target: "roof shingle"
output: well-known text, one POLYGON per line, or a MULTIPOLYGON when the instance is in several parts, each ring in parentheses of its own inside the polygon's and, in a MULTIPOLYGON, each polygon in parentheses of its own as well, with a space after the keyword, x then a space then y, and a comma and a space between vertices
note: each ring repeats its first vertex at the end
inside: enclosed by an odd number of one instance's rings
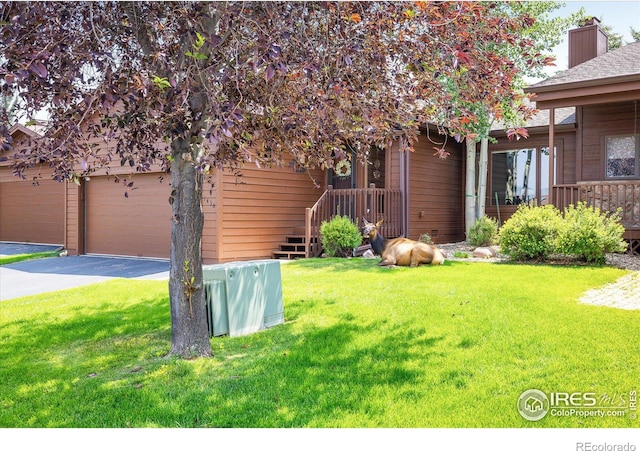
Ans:
POLYGON ((569 69, 528 87, 527 90, 535 91, 535 88, 552 87, 561 85, 591 81, 601 81, 604 85, 608 79, 636 75, 640 78, 640 42, 636 42, 626 45, 580 64, 569 69))

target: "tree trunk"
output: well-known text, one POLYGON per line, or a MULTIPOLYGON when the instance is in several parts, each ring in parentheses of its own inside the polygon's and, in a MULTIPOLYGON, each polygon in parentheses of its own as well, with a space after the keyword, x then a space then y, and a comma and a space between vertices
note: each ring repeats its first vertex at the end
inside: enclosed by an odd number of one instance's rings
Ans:
POLYGON ((516 196, 517 182, 517 155, 518 151, 511 151, 507 153, 506 161, 507 173, 505 192, 505 205, 515 205, 516 203, 515 194, 516 196))
POLYGON ((476 142, 467 138, 466 169, 465 198, 465 230, 467 238, 468 238, 471 227, 475 224, 476 214, 476 184, 475 180, 476 166, 476 142))
POLYGON ((172 191, 170 200, 173 214, 172 221, 169 292, 170 296, 172 331, 172 340, 171 353, 187 358, 211 355, 211 347, 209 339, 206 318, 202 277, 201 241, 204 219, 201 206, 202 194, 202 175, 194 166, 195 157, 188 140, 177 138, 172 143, 172 191))
POLYGON ((480 218, 485 216, 487 178, 488 172, 488 138, 482 138, 480 148, 480 154, 478 172, 478 205, 476 218, 480 218))
POLYGON ((527 159, 525 165, 525 169, 523 185, 523 189, 521 199, 523 203, 528 202, 529 199, 527 195, 528 191, 528 187, 530 172, 532 157, 532 150, 528 148, 527 153, 527 159))

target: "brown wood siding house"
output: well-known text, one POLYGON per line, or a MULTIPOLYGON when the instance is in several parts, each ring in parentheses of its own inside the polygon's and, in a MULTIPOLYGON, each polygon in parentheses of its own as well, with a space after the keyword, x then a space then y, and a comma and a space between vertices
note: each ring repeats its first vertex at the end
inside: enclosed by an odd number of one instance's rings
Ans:
POLYGON ((422 131, 414 152, 407 153, 409 171, 408 196, 408 228, 406 236, 412 239, 417 239, 423 234, 428 234, 432 239, 434 243, 445 243, 465 240, 464 225, 464 157, 465 153, 464 146, 455 142, 452 138, 448 137, 446 148, 450 154, 445 160, 434 155, 435 145, 431 140, 437 143, 445 141, 445 137, 438 135, 435 130, 430 130, 427 137, 425 127, 422 131))
POLYGON ((517 209, 517 203, 536 199, 539 204, 552 203, 562 209, 572 203, 582 201, 606 211, 621 209, 621 221, 626 229, 625 238, 629 240, 632 252, 640 252, 640 43, 631 43, 612 51, 607 51, 607 37, 596 18, 569 33, 569 69, 525 89, 536 94, 536 106, 541 112, 533 123, 526 124, 531 137, 513 143, 505 139, 503 131, 496 131, 497 144, 490 145, 487 210, 488 215, 497 217, 499 213, 503 221, 517 209), (522 196, 528 166, 528 196, 522 196), (533 165, 527 166, 527 158, 531 149, 533 165))
MULTIPOLYGON (((424 127, 413 152, 399 152, 397 142, 387 149, 372 149, 367 167, 354 163, 348 176, 340 176, 330 171, 299 172, 294 166, 273 169, 243 168, 241 178, 228 171, 213 171, 204 192, 203 207, 205 215, 202 250, 205 263, 289 256, 316 255, 319 224, 336 214, 348 214, 356 221, 385 219, 385 237, 404 235, 417 240, 425 232, 437 243, 464 240, 464 145, 448 140, 449 157, 443 161, 434 156, 433 141, 442 141, 433 128, 424 127), (283 247, 290 239, 306 241, 301 252, 298 244, 283 247), (312 179, 320 183, 316 189, 312 179)), ((502 130, 492 132, 498 142, 490 145, 486 213, 505 221, 522 202, 552 203, 561 208, 581 200, 610 211, 622 207, 626 235, 635 251, 640 251, 640 51, 640 42, 606 53, 606 37, 596 21, 570 33, 570 69, 526 89, 535 93, 540 114, 527 126, 530 138, 510 142, 502 130)), ((169 205, 170 178, 158 172, 134 175, 135 189, 125 198, 123 185, 113 183, 114 176, 129 177, 129 168, 113 167, 110 175, 96 174, 79 185, 41 180, 36 188, 29 182, 18 182, 5 163, 0 165, 0 240, 63 243, 70 254, 99 253, 168 258, 169 254, 171 213, 169 205), (43 217, 52 221, 45 225, 43 217)), ((15 126, 14 139, 25 147, 35 135, 25 127, 15 126)))
MULTIPOLYGON (((451 142, 446 146, 452 155, 444 161, 437 158, 424 128, 414 152, 399 152, 397 141, 388 149, 373 149, 369 164, 365 166, 354 163, 349 177, 339 177, 331 171, 299 171, 292 162, 285 167, 268 169, 245 166, 239 175, 229 171, 212 171, 204 188, 203 210, 205 217, 202 245, 204 263, 271 258, 290 237, 304 236, 307 210, 328 194, 345 191, 350 199, 355 193, 369 195, 373 192, 395 205, 379 210, 369 220, 384 219, 399 226, 392 235, 404 235, 416 239, 423 233, 429 233, 436 243, 464 239, 462 216, 462 195, 463 153, 461 144, 451 142)), ((170 176, 155 170, 149 173, 130 174, 130 168, 114 164, 109 170, 96 173, 78 183, 59 183, 44 179, 39 181, 42 191, 12 176, 9 166, 1 168, 0 193, 7 193, 0 200, 3 233, 0 240, 61 243, 71 254, 101 254, 161 258, 169 258, 170 247, 171 210, 168 201, 170 193, 170 176), (45 207, 52 211, 46 215, 56 224, 42 227, 27 234, 13 234, 10 230, 27 229, 24 224, 43 225, 41 214, 45 207), (115 183, 116 177, 134 181, 134 189, 127 191, 122 183, 115 183), (56 200, 41 195, 40 191, 55 194, 56 200), (19 184, 22 188, 18 190, 11 188, 19 184)), ((321 220, 327 220, 340 211, 330 208, 321 220)), ((360 221, 367 213, 352 211, 354 220, 360 221)), ((16 134, 32 132, 20 126, 16 134)))
MULTIPOLYGON (((207 178, 203 192, 203 210, 205 217, 202 244, 203 262, 210 263, 271 257, 286 234, 291 234, 295 226, 304 225, 304 208, 316 201, 320 191, 312 184, 309 173, 295 173, 292 168, 262 169, 244 168, 241 178, 230 172, 214 171, 207 178)), ((161 258, 168 258, 170 253, 171 211, 169 202, 171 176, 160 172, 130 174, 128 168, 114 166, 108 175, 99 173, 81 181, 80 186, 68 182, 66 194, 67 210, 66 247, 71 255, 82 254, 103 254, 161 258), (115 175, 123 179, 132 180, 135 187, 124 196, 125 188, 122 183, 115 183, 115 175)))

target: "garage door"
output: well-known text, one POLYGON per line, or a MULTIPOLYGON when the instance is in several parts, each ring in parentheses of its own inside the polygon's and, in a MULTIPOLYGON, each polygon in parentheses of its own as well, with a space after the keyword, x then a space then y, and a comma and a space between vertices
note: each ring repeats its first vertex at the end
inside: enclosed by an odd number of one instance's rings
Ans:
POLYGON ((50 180, 41 180, 38 186, 34 186, 30 181, 15 179, 15 181, 7 181, 0 183, 0 241, 29 242, 35 243, 58 244, 62 245, 64 241, 64 216, 65 184, 50 180))
POLYGON ((86 223, 85 221, 86 253, 168 258, 170 253, 171 219, 171 208, 168 201, 171 189, 166 176, 162 184, 157 174, 135 175, 133 189, 128 192, 128 197, 124 196, 125 190, 122 183, 115 183, 113 177, 93 177, 86 183, 85 200, 86 223))

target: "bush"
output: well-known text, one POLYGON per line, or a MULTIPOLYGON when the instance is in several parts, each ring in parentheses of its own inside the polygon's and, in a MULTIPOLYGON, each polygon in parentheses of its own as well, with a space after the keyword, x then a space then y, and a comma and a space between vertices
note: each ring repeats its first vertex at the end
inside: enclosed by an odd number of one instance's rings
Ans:
POLYGON ((516 260, 544 260, 555 251, 555 242, 560 232, 562 225, 562 217, 558 209, 551 205, 538 207, 522 204, 514 214, 503 225, 499 233, 499 242, 502 252, 516 260))
POLYGON ((471 228, 467 237, 468 243, 476 247, 494 244, 497 238, 498 232, 498 225, 497 220, 486 216, 479 218, 471 228))
POLYGON ((348 257, 353 255, 353 249, 362 243, 362 236, 357 226, 353 223, 349 217, 345 216, 335 216, 330 222, 323 221, 320 228, 322 245, 327 256, 332 257, 348 257))
POLYGON ((420 235, 418 240, 427 244, 433 244, 433 242, 431 237, 428 233, 424 233, 420 235))
POLYGON ((564 210, 564 222, 557 240, 557 253, 572 255, 579 259, 585 260, 589 262, 605 263, 605 254, 609 252, 622 252, 626 250, 627 244, 622 237, 625 231, 624 226, 621 225, 617 216, 600 210, 589 207, 583 202, 579 202, 577 206, 571 205, 564 210))

